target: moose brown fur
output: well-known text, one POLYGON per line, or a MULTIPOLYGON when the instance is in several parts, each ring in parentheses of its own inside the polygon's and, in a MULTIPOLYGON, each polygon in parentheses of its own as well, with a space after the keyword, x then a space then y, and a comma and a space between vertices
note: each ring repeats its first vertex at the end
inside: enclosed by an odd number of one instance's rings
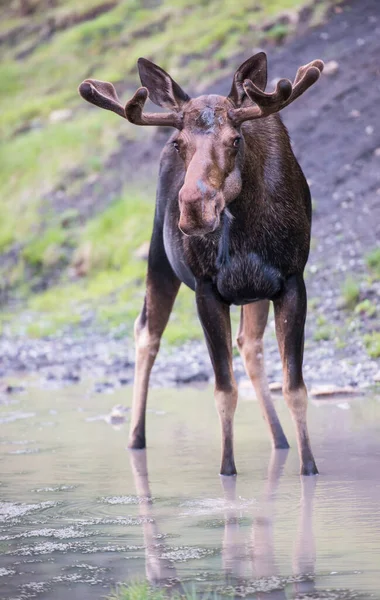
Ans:
POLYGON ((318 60, 299 68, 293 83, 285 79, 279 81, 273 93, 266 93, 267 73, 266 55, 262 52, 245 61, 236 72, 229 96, 206 95, 191 99, 167 73, 146 59, 139 59, 138 64, 142 85, 124 108, 121 104, 111 83, 85 80, 78 90, 87 101, 114 112, 138 125, 162 125, 175 127, 176 131, 165 145, 161 158, 155 217, 148 262, 146 295, 142 311, 135 323, 136 360, 130 441, 130 448, 145 448, 145 414, 150 373, 180 285, 184 283, 195 291, 196 303, 215 374, 215 398, 222 428, 222 450, 221 475, 236 475, 233 448, 233 422, 237 399, 237 388, 232 367, 230 304, 241 305, 241 318, 237 344, 270 430, 274 448, 287 448, 288 444, 272 401, 264 368, 263 340, 270 300, 274 305, 276 330, 283 367, 283 393, 295 423, 302 475, 312 475, 318 473, 310 445, 306 419, 307 395, 302 372, 305 321, 307 302, 303 273, 309 252, 311 217, 310 190, 292 150, 286 129, 277 113, 292 102, 317 80, 323 68, 323 62, 318 60), (152 101, 171 112, 144 113, 143 108, 148 95, 152 101))

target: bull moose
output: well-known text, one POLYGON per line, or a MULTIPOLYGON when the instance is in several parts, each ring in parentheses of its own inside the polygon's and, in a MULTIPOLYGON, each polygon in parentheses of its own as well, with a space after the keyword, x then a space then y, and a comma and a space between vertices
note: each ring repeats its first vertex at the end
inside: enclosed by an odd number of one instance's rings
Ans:
POLYGON ((299 68, 293 83, 287 79, 280 79, 272 93, 265 92, 267 81, 267 58, 263 51, 246 60, 236 71, 228 97, 204 94, 193 99, 161 68, 143 57, 138 60, 138 68, 142 85, 124 108, 111 83, 87 79, 78 87, 82 97, 93 104, 112 111, 136 125, 172 126, 176 130, 164 146, 161 157, 154 223, 149 253, 145 298, 142 310, 135 323, 136 363, 129 447, 141 449, 145 447, 145 414, 150 373, 180 285, 184 283, 194 291, 198 313, 204 332, 215 375, 215 400, 221 423, 222 437, 221 475, 236 475, 233 447, 233 422, 238 393, 232 366, 230 305, 241 305, 241 316, 237 344, 269 428, 274 448, 289 448, 288 443, 271 398, 264 365, 263 336, 268 317, 269 301, 273 301, 277 336, 283 367, 283 393, 295 424, 302 475, 318 474, 311 447, 307 427, 307 391, 304 383, 302 369, 307 301, 303 272, 309 255, 311 220, 311 201, 309 187, 292 150, 287 131, 278 113, 297 98, 319 79, 324 63, 318 59, 299 68), (152 102, 170 112, 147 113, 143 111, 148 95, 152 102))

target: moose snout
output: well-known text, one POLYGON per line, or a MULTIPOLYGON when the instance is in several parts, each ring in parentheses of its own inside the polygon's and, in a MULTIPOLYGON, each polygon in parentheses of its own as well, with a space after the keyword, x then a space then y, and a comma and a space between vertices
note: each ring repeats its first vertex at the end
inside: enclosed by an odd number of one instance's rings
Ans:
POLYGON ((179 195, 180 218, 178 225, 180 230, 185 234, 189 236, 194 235, 203 235, 213 232, 218 228, 220 221, 220 213, 222 209, 222 200, 219 193, 215 190, 209 189, 207 194, 198 194, 186 189, 182 188, 179 195))

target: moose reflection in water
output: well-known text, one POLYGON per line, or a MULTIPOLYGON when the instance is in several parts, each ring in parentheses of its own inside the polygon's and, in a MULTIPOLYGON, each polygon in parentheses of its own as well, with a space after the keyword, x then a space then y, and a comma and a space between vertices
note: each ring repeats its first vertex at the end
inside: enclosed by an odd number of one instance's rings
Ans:
MULTIPOLYGON (((284 581, 280 579, 276 563, 276 553, 273 533, 276 496, 279 484, 288 454, 288 450, 273 450, 268 467, 268 472, 261 499, 252 509, 255 513, 251 533, 245 536, 239 525, 239 506, 236 493, 237 479, 221 476, 225 505, 224 510, 224 529, 222 547, 222 561, 225 584, 235 587, 249 585, 260 599, 274 600, 287 599, 284 587, 290 585, 294 596, 312 592, 315 588, 313 576, 315 564, 315 545, 312 525, 313 503, 316 480, 312 478, 300 478, 300 499, 297 534, 293 552, 293 577, 284 581), (247 572, 252 574, 247 584, 247 572)), ((147 463, 147 454, 145 450, 130 450, 130 459, 139 505, 145 548, 145 567, 147 579, 151 585, 164 584, 178 584, 175 568, 165 556, 165 550, 160 540, 162 533, 159 528, 155 514, 154 503, 150 488, 147 463)))

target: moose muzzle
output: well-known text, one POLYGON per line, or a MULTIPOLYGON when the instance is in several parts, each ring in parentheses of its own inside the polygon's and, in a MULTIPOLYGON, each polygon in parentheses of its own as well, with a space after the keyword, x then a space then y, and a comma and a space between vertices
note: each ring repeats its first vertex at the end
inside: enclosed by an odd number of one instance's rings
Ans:
POLYGON ((191 236, 195 235, 202 236, 212 232, 218 228, 220 221, 220 214, 224 207, 224 198, 221 192, 198 180, 195 186, 186 185, 186 182, 179 193, 179 199, 180 217, 178 225, 180 230, 186 235, 191 236))

